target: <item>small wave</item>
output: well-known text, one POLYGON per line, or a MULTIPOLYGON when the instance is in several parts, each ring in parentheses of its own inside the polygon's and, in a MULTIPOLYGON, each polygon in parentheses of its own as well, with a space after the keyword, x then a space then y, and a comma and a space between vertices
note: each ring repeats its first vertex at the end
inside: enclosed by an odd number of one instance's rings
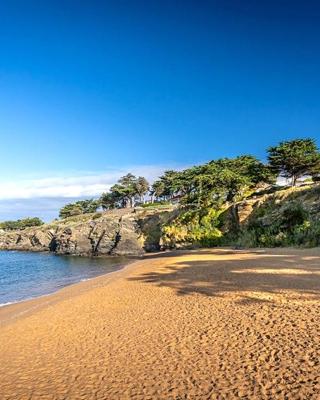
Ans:
POLYGON ((5 303, 0 303, 0 307, 6 306, 11 304, 15 304, 17 302, 7 302, 5 303))

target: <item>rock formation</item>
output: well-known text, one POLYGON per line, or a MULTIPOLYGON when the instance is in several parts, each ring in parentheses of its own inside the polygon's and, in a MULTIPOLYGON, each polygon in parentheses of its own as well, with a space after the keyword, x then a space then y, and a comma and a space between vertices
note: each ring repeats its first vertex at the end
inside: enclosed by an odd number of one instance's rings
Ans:
MULTIPOLYGON (((185 234, 186 226, 176 225, 178 229, 173 229, 170 236, 165 233, 166 227, 171 226, 175 227, 175 219, 185 209, 172 206, 166 208, 126 209, 113 210, 102 213, 89 214, 73 217, 36 227, 18 231, 0 231, 0 250, 50 251, 59 254, 82 255, 141 255, 145 252, 156 251, 162 249, 199 247, 203 244, 198 242, 190 242, 189 237, 185 234)), ((318 246, 320 242, 320 186, 311 187, 291 188, 278 189, 270 193, 260 193, 230 206, 225 209, 219 216, 219 228, 222 234, 229 240, 216 243, 231 245, 241 243, 238 239, 247 235, 263 236, 262 229, 270 229, 269 236, 276 236, 272 234, 277 228, 280 233, 279 240, 291 230, 285 225, 297 224, 304 230, 300 235, 299 243, 311 246, 318 246), (297 212, 306 214, 304 226, 299 220, 297 212)), ((291 245, 289 241, 279 241, 273 242, 269 240, 268 245, 291 245)), ((256 242, 245 240, 244 247, 257 246, 256 242)), ((208 246, 208 241, 204 241, 204 245, 208 246)), ((259 246, 264 244, 259 242, 259 246)))
POLYGON ((140 255, 145 252, 159 250, 159 245, 161 234, 161 225, 167 221, 174 212, 172 206, 164 209, 135 209, 115 210, 102 213, 91 214, 74 217, 41 226, 18 231, 0 232, 0 249, 7 250, 50 251, 59 254, 82 255, 140 255))

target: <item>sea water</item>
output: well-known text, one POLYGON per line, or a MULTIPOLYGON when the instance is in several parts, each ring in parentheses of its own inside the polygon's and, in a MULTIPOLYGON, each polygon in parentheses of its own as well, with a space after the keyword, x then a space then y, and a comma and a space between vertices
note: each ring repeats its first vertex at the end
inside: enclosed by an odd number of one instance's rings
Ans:
POLYGON ((39 253, 11 251, 0 251, 0 306, 17 302, 49 294, 54 292, 65 286, 85 280, 120 269, 128 260, 122 257, 112 257, 96 258, 69 256, 60 256, 49 253, 39 253))

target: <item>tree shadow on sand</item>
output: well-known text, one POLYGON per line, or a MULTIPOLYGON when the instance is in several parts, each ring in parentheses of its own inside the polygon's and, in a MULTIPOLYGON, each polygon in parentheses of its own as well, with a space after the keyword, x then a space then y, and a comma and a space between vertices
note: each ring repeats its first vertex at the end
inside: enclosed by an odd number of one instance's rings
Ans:
POLYGON ((243 298, 238 303, 246 304, 253 302, 268 302, 268 296, 248 296, 247 292, 270 294, 275 294, 287 291, 293 292, 298 296, 304 295, 311 299, 320 299, 320 256, 308 256, 308 253, 296 254, 289 252, 289 254, 266 253, 259 251, 246 252, 222 251, 202 251, 198 260, 175 262, 162 268, 160 272, 152 272, 129 278, 133 281, 140 281, 162 287, 168 287, 174 289, 179 296, 194 294, 209 296, 222 296, 227 293, 236 292, 243 298), (224 255, 220 259, 212 260, 206 260, 204 256, 209 254, 224 255))

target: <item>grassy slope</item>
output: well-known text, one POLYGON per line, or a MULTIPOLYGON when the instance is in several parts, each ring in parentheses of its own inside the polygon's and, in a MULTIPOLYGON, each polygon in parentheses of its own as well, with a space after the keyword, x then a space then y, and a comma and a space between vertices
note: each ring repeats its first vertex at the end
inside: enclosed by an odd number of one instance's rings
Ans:
POLYGON ((287 188, 275 190, 270 193, 252 195, 245 200, 221 210, 207 209, 183 211, 180 215, 163 228, 162 245, 167 248, 178 247, 189 247, 223 245, 235 245, 247 247, 306 246, 311 247, 320 245, 320 185, 292 188, 287 188))

